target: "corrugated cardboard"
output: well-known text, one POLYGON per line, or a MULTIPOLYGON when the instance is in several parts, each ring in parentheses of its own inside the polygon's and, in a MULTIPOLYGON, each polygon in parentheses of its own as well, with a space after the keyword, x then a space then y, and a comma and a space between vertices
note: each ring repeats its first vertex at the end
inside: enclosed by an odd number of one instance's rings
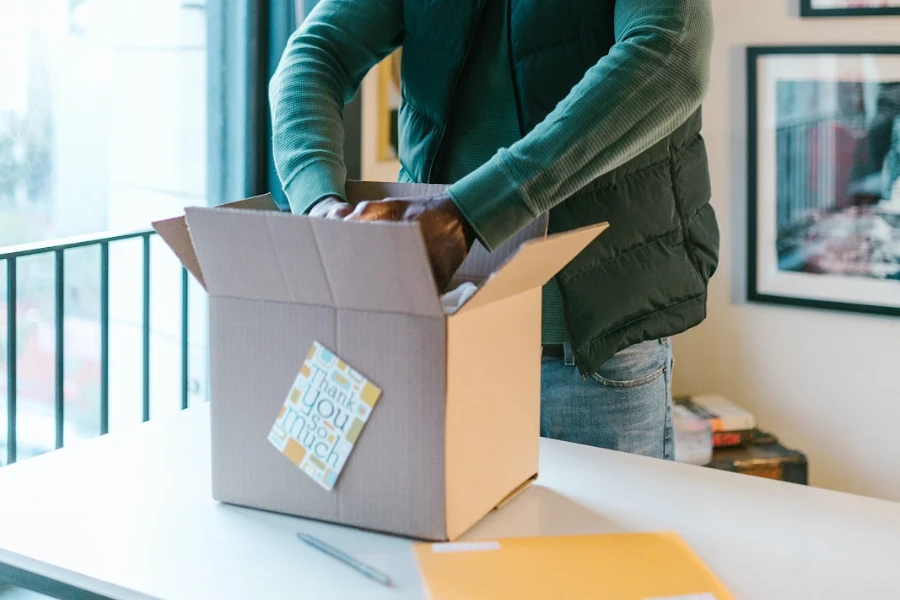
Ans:
MULTIPOLYGON (((213 209, 188 208, 184 217, 154 223, 157 231, 209 292, 213 496, 220 501, 430 540, 454 540, 537 473, 540 399, 540 287, 603 231, 604 225, 526 243, 483 283, 479 291, 454 315, 444 315, 417 224, 361 223, 323 220, 281 213, 269 196, 263 196, 213 209), (319 341, 383 389, 383 394, 333 491, 326 491, 297 469, 269 444, 267 435, 312 342, 319 341)), ((346 190, 352 202, 433 194, 442 186, 349 182, 346 190)), ((482 247, 461 271, 466 279, 482 279, 486 256, 482 247)))

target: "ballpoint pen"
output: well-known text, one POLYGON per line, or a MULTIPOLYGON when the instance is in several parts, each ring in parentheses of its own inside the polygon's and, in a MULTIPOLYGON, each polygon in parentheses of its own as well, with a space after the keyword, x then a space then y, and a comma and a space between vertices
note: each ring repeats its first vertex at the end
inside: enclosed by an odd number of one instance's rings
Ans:
POLYGON ((390 577, 378 570, 327 544, 318 539, 306 534, 298 532, 297 536, 300 540, 347 565, 356 570, 365 576, 379 583, 388 587, 392 587, 392 581, 390 577))

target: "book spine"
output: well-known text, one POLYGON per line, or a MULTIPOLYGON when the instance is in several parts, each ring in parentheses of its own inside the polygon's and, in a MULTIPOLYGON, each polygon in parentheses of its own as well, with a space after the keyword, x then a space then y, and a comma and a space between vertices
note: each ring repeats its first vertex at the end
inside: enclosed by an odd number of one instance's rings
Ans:
POLYGON ((746 445, 752 440, 752 431, 721 431, 713 433, 713 447, 730 447, 746 445))

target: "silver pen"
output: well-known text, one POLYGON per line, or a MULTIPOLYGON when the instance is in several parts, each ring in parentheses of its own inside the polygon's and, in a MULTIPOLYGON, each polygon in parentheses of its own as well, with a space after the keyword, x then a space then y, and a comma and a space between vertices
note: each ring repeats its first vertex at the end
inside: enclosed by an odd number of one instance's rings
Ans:
POLYGON ((365 576, 385 586, 392 587, 392 580, 385 574, 371 566, 363 563, 338 549, 331 546, 322 541, 307 534, 298 532, 297 536, 300 540, 347 565, 356 570, 365 576))

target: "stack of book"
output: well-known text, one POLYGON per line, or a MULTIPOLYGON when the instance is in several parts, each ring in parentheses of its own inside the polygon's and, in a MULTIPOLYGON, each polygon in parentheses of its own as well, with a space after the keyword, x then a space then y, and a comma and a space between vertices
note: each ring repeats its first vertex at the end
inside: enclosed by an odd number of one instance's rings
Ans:
MULTIPOLYGON (((707 422, 711 431, 713 451, 709 461, 702 463, 707 467, 804 485, 808 485, 809 469, 807 458, 804 453, 782 445, 776 436, 756 428, 754 415, 720 395, 695 395, 679 397, 674 399, 680 410, 689 412, 693 419, 707 422)), ((678 437, 676 431, 676 452, 677 456, 678 437)))
POLYGON ((749 444, 753 438, 753 431, 756 426, 754 415, 720 395, 709 394, 677 397, 674 401, 688 410, 698 419, 706 420, 710 425, 712 432, 712 444, 714 448, 741 446, 749 444))

